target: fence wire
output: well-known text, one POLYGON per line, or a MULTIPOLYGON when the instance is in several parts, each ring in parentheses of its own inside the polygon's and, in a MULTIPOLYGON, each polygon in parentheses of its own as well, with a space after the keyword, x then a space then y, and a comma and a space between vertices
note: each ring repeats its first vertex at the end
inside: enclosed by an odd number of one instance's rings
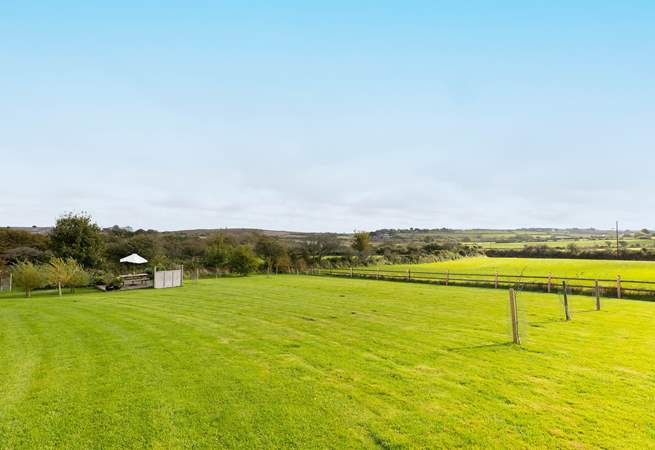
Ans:
POLYGON ((566 281, 571 294, 582 295, 595 295, 595 283, 597 282, 604 297, 625 298, 646 298, 655 299, 655 281, 629 280, 624 280, 619 276, 615 279, 550 276, 517 274, 485 273, 480 274, 449 272, 435 272, 391 269, 369 268, 320 268, 303 272, 309 274, 339 276, 385 280, 418 282, 445 285, 501 288, 505 289, 519 286, 521 291, 547 292, 556 294, 561 287, 562 282, 566 281))

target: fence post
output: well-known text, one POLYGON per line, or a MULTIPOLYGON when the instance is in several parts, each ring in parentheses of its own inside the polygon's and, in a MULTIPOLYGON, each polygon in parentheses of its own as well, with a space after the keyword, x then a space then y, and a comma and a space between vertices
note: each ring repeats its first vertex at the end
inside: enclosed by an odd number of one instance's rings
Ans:
POLYGON ((565 320, 569 322, 570 318, 568 303, 567 284, 567 281, 563 281, 563 294, 564 302, 565 320))
POLYGON ((199 279, 199 269, 200 268, 196 267, 196 281, 195 279, 196 283, 199 279))
POLYGON ((552 273, 549 273, 548 277, 547 292, 550 293, 551 293, 552 281, 552 273))
POLYGON ((510 317, 511 315, 512 329, 513 343, 519 345, 521 344, 519 330, 518 318, 516 298, 514 289, 510 288, 509 293, 510 317))
POLYGON ((446 272, 446 276, 445 281, 446 286, 450 285, 449 284, 449 271, 447 268, 446 272))
POLYGON ((496 271, 495 276, 495 286, 496 290, 498 288, 498 284, 499 280, 498 279, 498 271, 496 271))
POLYGON ((350 271, 350 276, 352 279, 353 275, 353 269, 351 266, 350 271))
POLYGON ((621 276, 619 275, 617 275, 617 298, 620 299, 622 298, 622 291, 621 280, 621 276))
POLYGON ((410 281, 411 279, 411 269, 408 269, 407 272, 407 280, 410 281))
POLYGON ((379 280, 379 264, 376 269, 376 280, 379 280))
POLYGON ((596 310, 599 311, 601 310, 600 293, 600 289, 598 280, 595 280, 595 288, 596 306, 596 310))
POLYGON ((13 273, 10 272, 9 277, 9 290, 10 294, 12 292, 13 284, 13 273))

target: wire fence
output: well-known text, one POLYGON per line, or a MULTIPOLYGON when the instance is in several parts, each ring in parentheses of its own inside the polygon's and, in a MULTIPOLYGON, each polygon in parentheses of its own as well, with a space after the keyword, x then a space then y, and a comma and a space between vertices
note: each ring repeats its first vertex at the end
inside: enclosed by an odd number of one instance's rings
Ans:
POLYGON ((602 297, 627 298, 655 299, 655 281, 631 280, 624 280, 619 274, 615 279, 599 278, 566 277, 551 275, 543 276, 494 273, 490 274, 478 273, 433 272, 407 269, 408 270, 376 268, 352 267, 354 268, 317 268, 309 270, 303 273, 318 275, 374 279, 437 284, 441 285, 468 286, 492 288, 513 288, 519 286, 524 290, 552 293, 559 293, 564 283, 571 294, 590 294, 595 295, 597 291, 602 297))

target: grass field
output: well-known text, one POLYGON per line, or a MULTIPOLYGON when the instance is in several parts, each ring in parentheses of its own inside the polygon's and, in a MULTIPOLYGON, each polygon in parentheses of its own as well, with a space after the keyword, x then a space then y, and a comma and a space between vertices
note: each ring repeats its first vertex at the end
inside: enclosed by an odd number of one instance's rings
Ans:
MULTIPOLYGON (((606 249, 609 243, 612 249, 616 249, 616 242, 610 239, 600 240, 602 239, 565 239, 561 240, 543 241, 499 242, 477 242, 475 243, 485 249, 522 249, 526 246, 545 246, 552 248, 567 249, 570 244, 574 244, 581 249, 590 249, 595 248, 606 249)), ((628 249, 638 250, 642 248, 651 248, 655 247, 655 240, 651 239, 622 239, 626 244, 628 249)))
POLYGON ((602 312, 593 311, 591 298, 572 297, 573 321, 564 323, 557 295, 520 293, 524 346, 508 345, 507 291, 375 281, 295 276, 257 277, 203 280, 178 289, 82 294, 60 298, 40 293, 31 299, 0 297, 0 448, 113 448, 136 447, 173 448, 327 448, 492 447, 647 448, 655 442, 654 374, 655 348, 654 304, 648 302, 605 300, 602 312))
POLYGON ((615 279, 619 274, 624 280, 655 281, 655 262, 645 261, 601 260, 566 259, 512 258, 472 257, 457 260, 423 264, 383 266, 384 269, 397 270, 406 270, 410 268, 414 271, 430 271, 441 272, 447 270, 456 273, 469 273, 492 274, 497 271, 502 274, 513 275, 524 275, 527 279, 531 276, 546 276, 550 273, 559 277, 569 277, 615 279))

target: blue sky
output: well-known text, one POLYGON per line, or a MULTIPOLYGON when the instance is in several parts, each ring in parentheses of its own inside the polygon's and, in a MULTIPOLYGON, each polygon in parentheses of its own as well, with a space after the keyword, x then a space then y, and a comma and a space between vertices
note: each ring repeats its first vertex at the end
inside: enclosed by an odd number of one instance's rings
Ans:
POLYGON ((162 229, 234 227, 338 231, 392 227, 469 227, 576 226, 611 227, 616 218, 627 228, 655 227, 655 155, 653 125, 655 117, 655 5, 651 2, 383 2, 167 2, 89 1, 27 2, 2 1, 0 11, 0 225, 49 225, 62 212, 88 210, 103 227, 115 224, 162 229))

